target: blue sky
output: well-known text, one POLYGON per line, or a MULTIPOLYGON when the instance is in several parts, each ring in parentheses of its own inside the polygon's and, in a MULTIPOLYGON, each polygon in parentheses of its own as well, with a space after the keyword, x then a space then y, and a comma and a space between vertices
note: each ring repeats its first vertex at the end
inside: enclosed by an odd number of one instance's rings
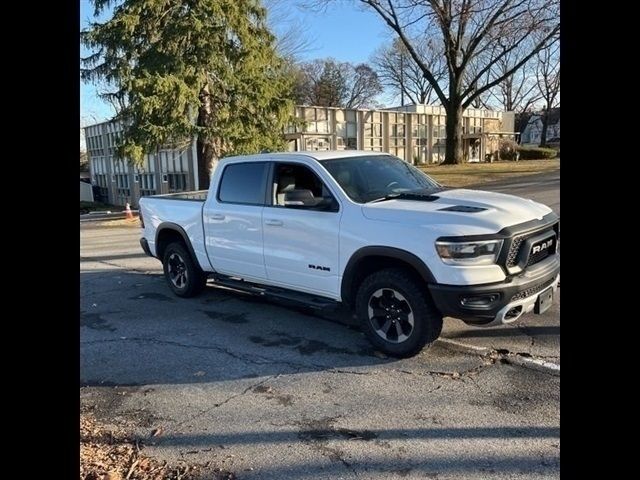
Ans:
MULTIPOLYGON (((323 12, 317 12, 297 6, 298 2, 291 0, 290 20, 300 22, 305 28, 312 43, 311 48, 303 55, 303 59, 331 57, 341 61, 358 62, 368 61, 372 53, 383 43, 391 38, 390 31, 375 14, 358 6, 356 1, 338 1, 323 12)), ((92 85, 81 83, 80 96, 81 122, 92 123, 107 119, 114 113, 110 106, 97 97, 95 89, 92 85)), ((93 8, 88 0, 81 0, 80 9, 80 28, 84 28, 92 18, 93 8)), ((385 97, 382 101, 391 101, 385 97)))

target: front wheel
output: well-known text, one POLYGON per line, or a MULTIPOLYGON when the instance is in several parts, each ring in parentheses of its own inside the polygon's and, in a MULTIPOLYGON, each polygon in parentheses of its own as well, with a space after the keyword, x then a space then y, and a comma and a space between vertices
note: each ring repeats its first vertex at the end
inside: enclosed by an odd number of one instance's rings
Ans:
POLYGON ((175 242, 168 245, 165 250, 163 258, 163 268, 165 277, 170 288, 177 296, 184 297, 193 297, 202 291, 206 285, 207 277, 195 262, 182 243, 175 242))
POLYGON ((426 291, 426 285, 418 280, 407 270, 391 268, 375 272, 364 279, 358 290, 356 297, 356 312, 366 336, 375 347, 387 354, 396 357, 409 357, 416 354, 439 337, 442 327, 442 316, 438 311, 426 291))

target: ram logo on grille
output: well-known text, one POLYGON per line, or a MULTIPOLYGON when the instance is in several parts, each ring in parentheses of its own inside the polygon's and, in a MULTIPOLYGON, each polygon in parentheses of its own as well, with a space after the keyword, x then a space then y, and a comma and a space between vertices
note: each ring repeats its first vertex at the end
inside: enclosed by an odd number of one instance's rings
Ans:
POLYGON ((533 246, 531 253, 532 254, 536 254, 548 249, 552 246, 554 242, 554 238, 550 238, 533 246))

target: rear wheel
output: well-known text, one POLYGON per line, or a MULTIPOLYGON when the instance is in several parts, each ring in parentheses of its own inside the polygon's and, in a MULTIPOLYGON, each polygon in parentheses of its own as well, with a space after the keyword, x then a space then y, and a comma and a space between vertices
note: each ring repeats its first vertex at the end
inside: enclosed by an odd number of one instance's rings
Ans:
POLYGON ((364 279, 358 290, 356 297, 356 312, 366 336, 375 347, 389 355, 397 357, 409 357, 416 354, 439 337, 442 327, 442 316, 438 311, 426 291, 426 285, 405 269, 391 268, 375 272, 364 279))
POLYGON ((170 288, 177 296, 184 297, 191 297, 200 293, 205 288, 207 277, 195 262, 182 243, 175 242, 168 245, 165 250, 163 258, 163 268, 165 277, 170 288))

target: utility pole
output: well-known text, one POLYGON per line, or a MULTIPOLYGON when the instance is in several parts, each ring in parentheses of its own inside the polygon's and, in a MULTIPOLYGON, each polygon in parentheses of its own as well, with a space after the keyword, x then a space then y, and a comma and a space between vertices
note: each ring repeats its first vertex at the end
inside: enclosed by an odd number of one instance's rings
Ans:
POLYGON ((401 102, 401 106, 404 106, 404 56, 404 52, 400 51, 400 78, 401 102))

